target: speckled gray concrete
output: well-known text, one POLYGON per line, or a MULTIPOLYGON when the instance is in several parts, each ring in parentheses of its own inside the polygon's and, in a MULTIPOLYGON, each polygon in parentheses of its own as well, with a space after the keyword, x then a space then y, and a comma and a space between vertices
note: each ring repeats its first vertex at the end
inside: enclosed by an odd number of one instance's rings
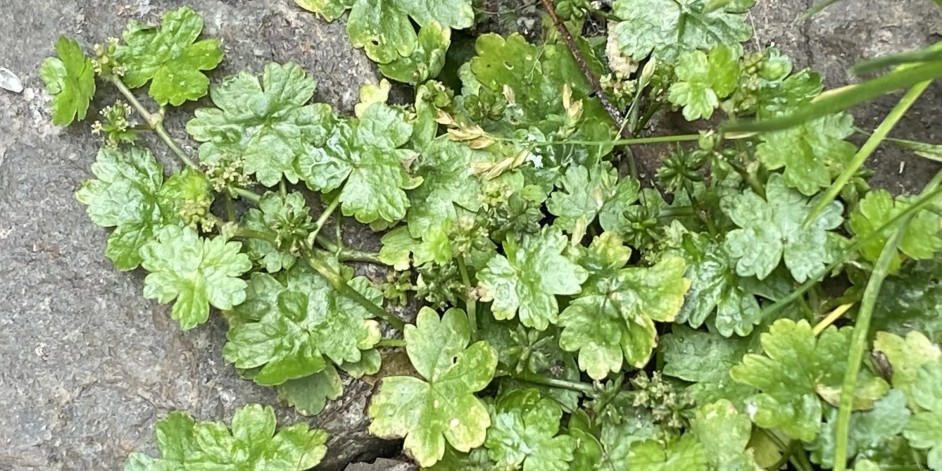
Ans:
MULTIPOLYGON (((143 300, 141 273, 117 273, 103 255, 106 232, 92 225, 71 195, 82 179, 87 178, 97 145, 84 124, 63 131, 50 126, 37 70, 60 31, 78 37, 85 46, 119 34, 128 18, 155 20, 158 13, 183 2, 131 0, 2 0, 0 7, 0 65, 17 72, 27 88, 20 96, 0 91, 0 470, 80 470, 119 469, 129 451, 151 447, 152 422, 171 409, 183 409, 202 419, 228 419, 235 408, 247 402, 276 403, 273 391, 240 380, 220 356, 225 327, 218 320, 184 335, 168 318, 166 308, 143 300), (151 6, 151 13, 141 12, 140 6, 151 6)), ((189 0, 207 18, 207 33, 223 39, 228 56, 219 75, 247 68, 258 72, 270 60, 299 62, 321 82, 316 98, 346 110, 353 106, 359 84, 376 79, 369 64, 359 52, 350 50, 341 25, 326 25, 295 9, 288 0, 189 0)), ((805 24, 794 21, 811 0, 762 0, 752 14, 759 42, 777 42, 802 65, 824 70, 829 86, 846 82, 845 68, 864 56, 922 46, 940 38, 942 19, 929 0, 846 0, 805 24)), ((365 434, 363 411, 371 386, 359 382, 347 386, 348 394, 311 423, 333 433, 327 467, 336 468, 379 445, 365 434)), ((889 149, 877 154, 878 183, 896 189, 916 189, 929 178, 935 166, 909 157, 902 175, 898 175, 901 152, 889 149)), ((942 94, 937 86, 903 123, 898 135, 940 142, 935 109, 942 94)), ((860 126, 874 127, 894 101, 888 99, 856 111, 860 126)), ((182 138, 182 115, 168 117, 171 131, 182 138)), ((279 418, 292 421, 300 418, 281 408, 279 418)), ((397 464, 383 460, 368 469, 384 469, 397 464)))
MULTIPOLYGON (((277 403, 273 391, 239 379, 220 356, 225 329, 219 320, 184 334, 168 319, 167 308, 142 299, 142 274, 116 272, 102 254, 107 233, 91 224, 72 195, 82 179, 88 178, 97 144, 84 123, 63 131, 48 125, 47 103, 37 71, 60 32, 74 36, 85 46, 118 35, 129 18, 157 21, 158 14, 183 2, 121 0, 3 1, 0 7, 0 64, 19 75, 27 89, 20 95, 0 91, 0 470, 87 470, 120 469, 129 451, 152 448, 152 423, 171 409, 183 409, 202 419, 229 419, 234 409, 247 402, 277 403)), ((284 0, 193 0, 188 2, 205 15, 207 34, 222 38, 228 56, 218 76, 245 68, 258 72, 270 60, 299 62, 320 81, 316 99, 349 110, 356 103, 359 84, 376 79, 366 57, 349 47, 341 24, 325 25, 284 0)), ((348 386, 348 395, 310 423, 331 432, 330 455, 324 468, 337 468, 363 454, 382 450, 381 443, 365 434, 364 410, 371 386, 359 382, 348 386)), ((169 129, 182 138, 182 116, 169 116, 169 129)), ((301 419, 282 408, 278 416, 291 421, 301 419)))

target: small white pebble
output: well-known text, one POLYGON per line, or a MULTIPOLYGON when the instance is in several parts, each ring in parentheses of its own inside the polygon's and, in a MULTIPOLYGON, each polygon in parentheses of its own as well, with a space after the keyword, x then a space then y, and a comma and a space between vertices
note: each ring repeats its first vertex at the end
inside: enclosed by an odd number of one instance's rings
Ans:
POLYGON ((24 89, 20 80, 13 72, 6 68, 0 66, 0 87, 14 93, 21 93, 24 89))

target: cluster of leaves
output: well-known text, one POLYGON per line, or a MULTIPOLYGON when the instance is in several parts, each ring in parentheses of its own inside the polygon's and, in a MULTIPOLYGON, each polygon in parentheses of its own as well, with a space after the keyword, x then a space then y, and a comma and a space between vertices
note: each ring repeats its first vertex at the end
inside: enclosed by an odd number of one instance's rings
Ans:
POLYGON ((155 424, 155 434, 160 457, 155 458, 143 453, 132 453, 125 467, 125 471, 239 469, 263 469, 275 471, 289 471, 312 468, 318 464, 326 454, 327 434, 320 430, 312 430, 305 424, 298 424, 276 431, 276 417, 272 407, 250 404, 235 411, 231 421, 231 429, 221 422, 199 422, 183 412, 173 412, 155 424))
MULTIPOLYGON (((63 38, 42 68, 57 125, 85 118, 98 79, 115 85, 131 105, 114 104, 95 127, 106 138, 88 181, 76 193, 94 223, 112 229, 105 252, 119 270, 147 270, 143 295, 168 305, 183 330, 205 323, 214 307, 230 324, 223 355, 249 380, 278 388, 280 398, 305 414, 315 414, 342 394, 344 377, 382 379, 369 407, 372 434, 403 439, 406 453, 428 469, 777 469, 787 462, 802 470, 848 466, 834 461, 839 449, 858 470, 919 466, 942 470, 942 383, 939 236, 941 217, 922 199, 872 191, 857 175, 835 201, 824 193, 851 165, 858 147, 846 139, 855 131, 849 114, 836 113, 762 134, 725 134, 705 120, 718 115, 731 119, 771 120, 803 108, 823 91, 819 75, 799 69, 774 48, 746 52, 748 1, 632 0, 564 2, 568 31, 581 31, 595 14, 612 20, 604 35, 567 39, 550 26, 536 44, 517 34, 481 33, 452 47, 450 30, 473 27, 471 0, 298 0, 297 4, 331 21, 348 11, 347 32, 388 78, 414 87, 414 102, 389 103, 390 82, 364 86, 353 117, 312 101, 317 82, 295 63, 274 63, 213 82, 205 74, 223 60, 218 40, 199 39, 203 20, 187 6, 167 13, 159 27, 132 22, 123 36, 86 57, 77 42, 63 38), (198 162, 185 154, 162 125, 166 109, 207 96, 185 130, 199 145, 198 162), (668 142, 656 188, 645 188, 630 169, 631 147, 668 142), (131 106, 186 167, 169 175, 150 151, 136 145, 131 106), (889 276, 873 311, 874 337, 853 320, 891 240, 889 276), (379 254, 344 248, 338 216, 347 216, 382 234, 379 254), (654 114, 677 112, 703 131, 695 135, 641 137, 654 114), (852 398, 842 395, 857 335, 873 346, 867 367, 851 378, 852 398), (349 260, 388 266, 386 284, 354 275, 349 260), (408 299, 422 306, 411 324, 383 308, 408 299), (843 293, 828 295, 820 283, 829 276, 849 282, 843 293), (411 368, 382 368, 403 346, 411 368), (852 410, 849 433, 840 438, 842 397, 852 410), (160 111, 149 112, 133 91, 144 86, 160 111), (600 98, 608 93, 627 108, 624 119, 600 98), (336 237, 321 233, 332 217, 338 222, 336 237), (901 217, 911 221, 900 236, 892 231, 901 217), (403 339, 389 338, 385 324, 402 331, 403 339)), ((237 413, 231 434, 217 423, 205 427, 178 413, 157 425, 163 460, 232 460, 252 460, 267 469, 307 469, 323 454, 323 435, 291 428, 274 435, 274 418, 258 407, 237 413)), ((161 467, 135 454, 129 466, 161 467)))

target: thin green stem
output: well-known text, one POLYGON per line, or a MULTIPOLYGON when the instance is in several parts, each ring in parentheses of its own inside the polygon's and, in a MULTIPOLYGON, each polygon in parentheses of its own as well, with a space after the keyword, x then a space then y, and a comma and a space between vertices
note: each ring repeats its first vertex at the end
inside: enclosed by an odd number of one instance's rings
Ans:
POLYGON ((315 238, 315 242, 321 247, 325 250, 331 253, 336 254, 340 253, 342 250, 339 246, 325 236, 323 235, 317 235, 315 238))
POLYGON ((308 236, 307 241, 309 246, 313 246, 317 238, 320 231, 330 217, 340 204, 340 198, 338 196, 328 205, 318 219, 316 220, 315 225, 311 232, 308 236))
POLYGON ((232 198, 230 194, 226 193, 224 198, 225 204, 226 216, 229 221, 236 221, 236 213, 232 198))
POLYGON ((177 144, 175 140, 169 135, 161 120, 154 129, 157 134, 177 157, 187 166, 198 171, 199 168, 177 144))
POLYGON ((552 378, 527 372, 512 374, 510 376, 517 380, 534 384, 584 393, 588 395, 593 395, 597 392, 595 388, 589 384, 552 378))
MULTIPOLYGON (((470 329, 471 329, 471 337, 472 341, 477 340, 477 326, 476 303, 475 297, 472 293, 468 293, 465 300, 470 329)), ((459 254, 456 259, 462 281, 466 289, 471 289, 471 284, 470 279, 463 255, 459 254)))
POLYGON ((147 110, 136 97, 133 93, 123 82, 120 77, 112 76, 110 80, 120 92, 144 119, 148 127, 154 131, 167 146, 186 166, 198 170, 198 166, 194 162, 178 145, 174 139, 169 134, 163 124, 163 113, 152 113, 147 110))
POLYGON ((636 123, 636 127, 632 130, 633 134, 637 134, 646 127, 647 124, 654 115, 660 110, 660 106, 656 105, 652 105, 645 110, 645 112, 640 119, 636 123))
POLYGON ((791 458, 793 450, 791 446, 787 445, 777 436, 773 433, 765 429, 757 428, 757 430, 764 434, 781 452, 782 455, 777 463, 766 469, 777 470, 782 468, 791 458))
POLYGON ((261 198, 261 195, 250 190, 238 187, 231 187, 230 190, 234 193, 241 198, 246 199, 255 203, 259 202, 261 198))
POLYGON ((754 193, 764 198, 765 196, 765 192, 764 187, 757 177, 755 173, 749 171, 743 166, 736 163, 727 161, 726 163, 730 165, 740 176, 743 180, 747 182, 754 193))
POLYGON ((380 260, 378 253, 368 252, 351 249, 342 248, 323 235, 318 235, 315 239, 315 243, 328 252, 337 256, 338 260, 345 262, 352 262, 369 263, 384 266, 390 265, 380 260))
POLYGON ((836 440, 834 460, 834 471, 844 471, 846 467, 849 439, 850 420, 853 407, 853 399, 859 372, 868 341, 870 324, 876 302, 885 279, 888 275, 890 266, 897 255, 897 246, 911 218, 904 219, 887 242, 874 266, 872 273, 865 288, 854 327, 841 393, 836 430, 836 440))
MULTIPOLYGON (((543 146, 564 145, 584 145, 588 146, 609 145, 617 146, 665 143, 688 142, 698 141, 701 137, 700 134, 688 134, 684 135, 659 136, 625 139, 609 140, 565 140, 549 142, 533 142, 522 139, 491 136, 488 137, 496 141, 517 143, 530 145, 538 147, 543 146)), ((731 133, 723 135, 723 138, 732 140, 748 138, 756 134, 754 133, 731 133)))
POLYGON ((341 275, 335 271, 325 262, 317 258, 315 253, 307 251, 304 257, 309 266, 316 271, 337 291, 342 295, 355 302, 374 315, 385 320, 391 325, 399 331, 403 331, 406 323, 385 310, 348 285, 341 275))
POLYGON ((796 440, 791 443, 794 447, 794 451, 792 454, 792 463, 798 471, 814 471, 814 467, 810 462, 801 442, 796 440))
POLYGON ((380 260, 378 254, 374 253, 360 251, 349 249, 343 249, 336 253, 338 260, 345 262, 351 262, 368 263, 383 266, 390 266, 387 264, 380 260))
POLYGON ((832 184, 825 195, 818 202, 804 221, 804 229, 809 226, 839 194, 844 187, 853 177, 864 163, 888 136, 891 131, 929 86, 932 81, 925 81, 910 88, 861 147, 838 178, 832 184))
POLYGON ((691 217, 695 216, 695 209, 691 206, 679 206, 677 207, 669 207, 661 210, 656 218, 660 219, 677 218, 686 217, 691 217))
POLYGON ((401 348, 406 347, 406 343, 404 339, 381 339, 376 345, 376 347, 401 348))

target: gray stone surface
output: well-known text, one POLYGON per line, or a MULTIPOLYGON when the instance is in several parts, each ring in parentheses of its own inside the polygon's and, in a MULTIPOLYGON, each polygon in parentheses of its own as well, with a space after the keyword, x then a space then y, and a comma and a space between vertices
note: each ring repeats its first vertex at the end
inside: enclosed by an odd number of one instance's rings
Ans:
MULTIPOLYGON (((87 177, 98 144, 83 124, 62 131, 48 124, 47 102, 36 70, 60 32, 77 37, 86 46, 118 34, 129 18, 155 20, 158 14, 183 2, 150 0, 4 0, 0 6, 0 65, 18 74, 26 88, 21 95, 0 91, 0 470, 66 470, 119 469, 129 451, 152 447, 152 423, 171 409, 184 409, 200 419, 229 419, 235 408, 249 402, 275 403, 274 391, 240 380, 220 356, 225 328, 220 320, 184 334, 167 317, 167 308, 142 299, 142 274, 116 272, 102 254, 107 233, 92 224, 72 195, 81 180, 87 177)), ((259 72, 266 61, 298 61, 321 82, 316 99, 351 109, 360 83, 375 79, 370 65, 360 53, 350 49, 341 24, 326 25, 292 7, 290 0, 193 0, 188 2, 206 15, 208 34, 222 37, 228 55, 219 76, 245 68, 259 72)), ((880 53, 918 47, 939 39, 940 16, 929 0, 847 0, 805 24, 793 21, 811 0, 761 0, 753 14, 760 43, 779 43, 800 64, 824 70, 830 86, 850 80, 844 70, 858 59, 880 53)), ((366 435, 363 413, 371 385, 359 382, 347 386, 349 394, 310 422, 346 439, 332 440, 327 468, 338 468, 379 443, 366 435)), ((878 182, 895 189, 914 189, 928 179, 935 167, 910 157, 901 176, 898 171, 903 152, 888 149, 877 154, 878 182)), ((897 136, 940 142, 934 111, 941 93, 935 86, 927 98, 904 122, 897 136)), ((891 99, 857 110, 860 126, 874 127, 893 103, 891 99)), ((169 117, 169 128, 181 138, 183 114, 169 117)), ((281 420, 300 419, 280 408, 281 420)))
MULTIPOLYGON (((160 13, 184 2, 158 1, 46 0, 25 2, 4 1, 0 7, 0 65, 17 73, 27 89, 21 94, 0 91, 0 431, 0 470, 72 470, 119 469, 131 450, 152 448, 152 424, 171 409, 182 409, 201 419, 229 419, 234 409, 248 402, 276 403, 274 391, 240 379, 220 355, 226 326, 219 320, 184 334, 168 317, 168 308, 142 299, 142 273, 117 273, 102 253, 107 233, 91 224, 72 194, 82 180, 89 177, 98 144, 85 123, 63 130, 49 125, 47 103, 37 71, 60 32, 76 37, 85 46, 118 35, 129 18, 157 21, 160 13)), ((360 84, 376 79, 367 59, 348 45, 342 24, 326 25, 294 7, 290 1, 195 0, 188 2, 205 15, 207 34, 221 38, 228 56, 216 77, 245 68, 259 72, 267 61, 297 61, 320 81, 317 99, 351 110, 360 84)), ((364 412, 371 385, 358 382, 347 387, 349 394, 310 422, 331 432, 330 456, 324 468, 338 468, 380 443, 366 434, 364 412)), ((182 115, 168 117, 170 131, 183 138, 182 115)), ((279 418, 292 421, 302 419, 281 408, 279 418)), ((108 103, 102 100, 93 104, 93 110, 108 103)))
POLYGON ((368 463, 355 463, 348 466, 343 471, 414 471, 418 469, 414 464, 407 462, 383 458, 377 458, 374 462, 368 463))

